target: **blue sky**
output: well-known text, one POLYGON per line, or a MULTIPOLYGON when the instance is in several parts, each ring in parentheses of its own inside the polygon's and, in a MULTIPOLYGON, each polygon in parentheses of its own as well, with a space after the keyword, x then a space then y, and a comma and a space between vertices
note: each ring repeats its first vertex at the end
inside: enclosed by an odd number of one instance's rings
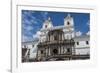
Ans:
POLYGON ((31 41, 37 38, 36 33, 38 31, 42 28, 43 22, 47 19, 49 18, 47 17, 50 17, 53 24, 53 26, 65 25, 64 24, 64 19, 68 14, 72 14, 71 15, 74 19, 74 24, 75 30, 76 32, 80 31, 82 34, 83 35, 87 33, 87 32, 91 30, 89 30, 90 28, 89 29, 90 22, 89 24, 90 20, 90 14, 88 13, 78 13, 72 12, 74 13, 68 12, 54 12, 42 11, 38 11, 26 10, 22 10, 22 41, 31 41))

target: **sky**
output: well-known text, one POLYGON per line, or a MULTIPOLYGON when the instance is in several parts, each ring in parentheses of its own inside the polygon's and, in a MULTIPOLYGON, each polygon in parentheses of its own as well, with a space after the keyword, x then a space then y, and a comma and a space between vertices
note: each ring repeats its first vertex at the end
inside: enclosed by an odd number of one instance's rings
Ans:
POLYGON ((53 26, 60 26, 62 25, 63 27, 64 23, 64 18, 69 14, 74 18, 74 22, 75 32, 76 32, 81 35, 85 35, 85 34, 89 33, 90 29, 89 27, 90 23, 90 14, 88 13, 80 13, 72 12, 74 13, 68 12, 57 12, 45 11, 41 11, 27 10, 22 10, 22 21, 21 19, 22 23, 22 33, 21 31, 22 37, 22 42, 31 41, 37 39, 38 35, 37 36, 37 31, 38 31, 42 28, 43 24, 44 21, 48 19, 48 17, 50 17, 53 24, 53 26))

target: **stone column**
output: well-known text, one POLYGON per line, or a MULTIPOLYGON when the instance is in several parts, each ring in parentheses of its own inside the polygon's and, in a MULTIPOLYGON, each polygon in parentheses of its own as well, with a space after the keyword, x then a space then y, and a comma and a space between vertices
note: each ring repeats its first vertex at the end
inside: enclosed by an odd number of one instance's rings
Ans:
POLYGON ((49 57, 50 55, 50 47, 48 48, 49 52, 49 57))

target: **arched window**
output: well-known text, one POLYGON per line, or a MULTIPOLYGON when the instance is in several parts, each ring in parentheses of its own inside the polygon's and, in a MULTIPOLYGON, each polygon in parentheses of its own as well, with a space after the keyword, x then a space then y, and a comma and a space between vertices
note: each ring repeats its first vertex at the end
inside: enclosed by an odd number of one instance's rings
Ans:
POLYGON ((47 28, 47 25, 45 25, 45 28, 47 28))
POLYGON ((70 24, 68 20, 67 25, 69 25, 70 24))
POLYGON ((43 54, 43 50, 41 50, 41 54, 43 54))
POLYGON ((55 34, 54 36, 54 40, 57 40, 57 36, 55 34))
POLYGON ((79 42, 77 42, 77 45, 79 45, 79 42))
POLYGON ((87 40, 86 42, 87 46, 89 43, 87 40))

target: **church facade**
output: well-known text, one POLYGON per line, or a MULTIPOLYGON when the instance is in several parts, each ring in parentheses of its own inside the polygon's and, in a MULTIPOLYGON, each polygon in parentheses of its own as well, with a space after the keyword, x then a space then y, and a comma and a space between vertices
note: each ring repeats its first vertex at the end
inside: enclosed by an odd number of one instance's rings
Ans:
POLYGON ((40 31, 41 34, 40 35, 39 41, 40 41, 38 45, 36 46, 38 47, 37 52, 37 57, 36 55, 37 61, 50 61, 65 60, 80 59, 89 59, 90 55, 89 57, 90 50, 89 43, 89 35, 81 36, 76 36, 75 34, 74 25, 74 21, 70 14, 68 14, 68 15, 64 20, 64 25, 62 26, 56 26, 54 27, 50 18, 47 18, 49 19, 45 21, 41 30, 40 31))

